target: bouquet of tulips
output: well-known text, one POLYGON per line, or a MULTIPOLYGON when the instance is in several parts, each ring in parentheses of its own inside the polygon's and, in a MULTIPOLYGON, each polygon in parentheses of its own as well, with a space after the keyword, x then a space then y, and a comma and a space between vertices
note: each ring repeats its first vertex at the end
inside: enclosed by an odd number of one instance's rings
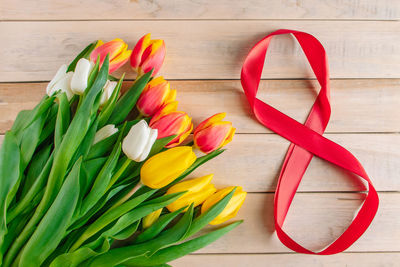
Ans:
POLYGON ((6 132, 0 153, 0 266, 159 266, 206 246, 239 225, 241 220, 197 234, 209 224, 220 224, 234 217, 243 203, 247 193, 240 187, 229 187, 217 190, 211 182, 212 174, 198 178, 183 180, 198 167, 223 152, 222 147, 232 140, 235 130, 230 122, 223 121, 224 113, 217 114, 202 122, 194 129, 192 141, 187 140, 194 128, 191 119, 185 112, 177 111, 176 92, 163 77, 154 77, 161 67, 165 56, 165 46, 163 40, 151 40, 149 34, 140 39, 132 52, 123 40, 118 39, 105 43, 97 41, 89 45, 68 65, 61 66, 47 87, 47 94, 34 109, 21 111, 10 130, 6 132), (129 61, 138 76, 129 89, 121 93, 124 74, 119 80, 110 74, 129 61))

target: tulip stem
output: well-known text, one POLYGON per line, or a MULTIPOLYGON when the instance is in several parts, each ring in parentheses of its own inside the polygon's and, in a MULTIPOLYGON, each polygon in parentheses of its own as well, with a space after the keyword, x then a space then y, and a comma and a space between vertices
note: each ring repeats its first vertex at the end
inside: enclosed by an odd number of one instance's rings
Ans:
POLYGON ((114 208, 119 206, 120 205, 125 202, 140 189, 143 185, 140 180, 134 188, 133 188, 122 198, 111 207, 110 210, 114 208))
POLYGON ((123 164, 120 168, 112 177, 108 186, 107 190, 110 189, 113 184, 121 177, 124 172, 128 167, 132 161, 128 158, 126 158, 125 162, 123 164))
POLYGON ((136 116, 135 120, 139 120, 143 118, 143 114, 139 113, 137 117, 136 116))

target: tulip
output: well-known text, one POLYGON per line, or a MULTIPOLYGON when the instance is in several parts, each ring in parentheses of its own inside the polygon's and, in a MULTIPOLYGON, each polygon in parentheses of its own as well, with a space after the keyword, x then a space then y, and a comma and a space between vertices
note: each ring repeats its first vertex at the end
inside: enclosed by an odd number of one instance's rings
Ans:
POLYGON ((131 160, 138 162, 144 161, 147 158, 154 143, 157 138, 157 130, 150 128, 147 124, 145 120, 142 120, 130 128, 130 131, 124 139, 122 143, 122 149, 126 156, 131 160))
POLYGON ((232 123, 227 121, 221 121, 226 115, 226 113, 218 113, 205 120, 196 127, 193 137, 195 146, 199 148, 203 152, 207 154, 220 148, 224 146, 231 141, 234 135, 236 129, 232 127, 232 123))
POLYGON ((167 104, 175 100, 176 96, 176 90, 170 90, 170 83, 161 76, 152 80, 148 83, 144 89, 137 102, 137 107, 140 112, 143 116, 149 117, 154 115, 162 106, 167 104))
POLYGON ((137 72, 139 76, 150 71, 154 68, 152 75, 153 77, 157 74, 161 67, 163 63, 165 56, 165 44, 163 40, 150 40, 151 34, 149 33, 142 37, 138 42, 134 48, 131 55, 130 60, 131 67, 137 72))
POLYGON ((102 44, 93 50, 90 56, 90 62, 96 63, 98 56, 100 56, 100 66, 101 66, 107 54, 109 54, 109 62, 110 60, 109 69, 109 73, 113 72, 119 68, 127 62, 131 54, 132 50, 127 50, 128 46, 122 39, 117 38, 109 42, 102 44))
MULTIPOLYGON (((202 204, 206 199, 216 192, 216 189, 214 185, 210 183, 214 175, 212 174, 202 177, 188 180, 178 183, 174 185, 168 189, 167 194, 170 194, 187 191, 185 194, 175 201, 167 206, 167 208, 171 213, 182 208, 188 206, 193 203, 194 208, 195 207, 202 204)), ((187 209, 183 210, 186 211, 187 209)))
POLYGON ((166 105, 154 115, 150 122, 150 127, 154 129, 158 129, 159 134, 158 138, 162 138, 174 135, 177 136, 169 142, 165 147, 168 148, 174 147, 182 143, 187 137, 191 133, 193 126, 191 119, 186 112, 180 111, 176 111, 176 103, 175 101, 166 105))
POLYGON ((107 81, 103 89, 103 93, 101 97, 100 104, 101 107, 106 103, 113 93, 113 92, 116 87, 118 83, 116 81, 112 81, 108 80, 107 81))
POLYGON ((141 178, 141 183, 151 188, 156 189, 164 187, 172 182, 186 171, 196 160, 196 156, 190 146, 182 146, 178 147, 172 148, 155 155, 147 160, 142 167, 140 172, 141 178))
POLYGON ((143 218, 142 224, 144 229, 148 228, 156 222, 160 216, 163 209, 161 208, 149 214, 143 218))
POLYGON ((96 133, 94 138, 93 145, 113 135, 117 132, 118 132, 118 128, 115 127, 115 125, 110 124, 103 127, 99 130, 96 133))
POLYGON ((86 89, 88 84, 88 80, 90 73, 92 70, 94 66, 94 64, 88 60, 84 58, 81 58, 77 63, 75 69, 71 82, 71 89, 73 93, 79 95, 83 95, 83 94, 86 89))
POLYGON ((51 96, 58 91, 65 92, 68 99, 69 100, 73 97, 73 93, 70 86, 72 77, 73 76, 73 72, 66 72, 68 67, 64 63, 58 70, 55 75, 52 79, 47 86, 46 91, 46 93, 50 96, 51 96))
MULTIPOLYGON (((209 224, 215 225, 220 224, 236 216, 237 213, 244 202, 245 198, 246 198, 247 192, 243 191, 241 187, 237 187, 232 197, 222 212, 215 218, 209 224)), ((217 192, 208 198, 203 204, 201 208, 201 213, 205 212, 231 192, 235 187, 231 186, 217 191, 217 192)))

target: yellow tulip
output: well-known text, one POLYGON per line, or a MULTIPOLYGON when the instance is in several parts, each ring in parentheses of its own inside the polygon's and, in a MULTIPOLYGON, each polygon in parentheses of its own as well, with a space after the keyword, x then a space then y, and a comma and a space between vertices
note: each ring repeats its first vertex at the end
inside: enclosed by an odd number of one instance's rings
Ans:
POLYGON ((144 164, 141 169, 141 183, 151 188, 156 189, 161 188, 171 183, 182 174, 195 162, 196 158, 195 154, 190 146, 182 146, 169 149, 165 151, 155 155, 147 160, 144 164))
MULTIPOLYGON (((201 177, 188 180, 178 183, 170 188, 168 190, 166 194, 170 194, 187 191, 185 194, 175 201, 167 206, 167 208, 171 213, 183 207, 188 206, 193 203, 195 207, 201 204, 209 197, 217 191, 214 185, 210 183, 214 175, 212 174, 201 177)), ((184 211, 188 210, 186 208, 184 211)))
MULTIPOLYGON (((236 189, 232 197, 225 208, 215 219, 210 222, 210 224, 215 225, 220 224, 236 216, 237 213, 244 202, 245 198, 246 198, 247 192, 243 191, 242 187, 238 186, 236 189)), ((209 209, 228 194, 236 187, 232 186, 217 191, 217 192, 208 198, 203 204, 201 210, 202 213, 206 212, 209 209)))
POLYGON ((142 223, 144 229, 148 228, 156 222, 160 216, 160 215, 162 211, 162 207, 161 209, 155 211, 151 213, 144 217, 142 223))

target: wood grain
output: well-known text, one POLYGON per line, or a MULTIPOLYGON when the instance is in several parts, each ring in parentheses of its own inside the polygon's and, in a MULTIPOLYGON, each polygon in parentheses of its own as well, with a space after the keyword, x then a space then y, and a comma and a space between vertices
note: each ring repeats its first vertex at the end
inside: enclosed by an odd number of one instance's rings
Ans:
MULTIPOLYGON (((360 205, 364 196, 360 194, 334 193, 326 194, 317 194, 303 193, 296 195, 284 226, 285 230, 292 238, 306 247, 313 250, 318 250, 332 242, 345 230, 351 221, 355 212, 360 205)), ((195 254, 214 253, 276 253, 291 252, 279 240, 274 232, 273 211, 273 194, 249 194, 236 219, 245 219, 244 223, 216 242, 200 250, 195 254)), ((376 216, 370 227, 359 240, 346 251, 353 252, 372 252, 385 251, 400 252, 400 208, 398 204, 400 200, 400 193, 380 193, 380 207, 376 216)))
POLYGON ((171 262, 171 265, 175 267, 185 267, 189 266, 194 267, 202 267, 206 265, 208 267, 235 266, 248 267, 282 266, 289 267, 307 267, 311 266, 328 267, 336 266, 357 267, 361 266, 368 267, 376 267, 378 266, 393 267, 397 266, 400 261, 400 253, 341 253, 341 254, 325 256, 320 256, 296 254, 239 254, 235 255, 229 254, 217 254, 195 255, 189 255, 171 262))
MULTIPOLYGON (((362 80, 331 80, 331 86, 332 116, 326 132, 332 133, 384 132, 400 132, 400 116, 396 116, 400 105, 400 79, 364 79, 362 80)), ((239 81, 229 81, 225 80, 215 81, 171 81, 172 87, 178 90, 179 108, 191 115, 196 124, 212 114, 224 111, 228 114, 227 119, 233 122, 239 133, 266 133, 271 132, 258 123, 252 116, 245 98, 239 81)), ((304 122, 312 105, 319 87, 315 81, 303 80, 267 80, 261 82, 258 97, 300 122, 304 122)), ((10 128, 18 112, 23 109, 30 109, 34 107, 44 94, 46 83, 0 83, 0 134, 10 128)), ((128 82, 123 85, 126 90, 133 82, 128 82)))
POLYGON ((22 0, 1 0, 0 7, 2 11, 0 19, 9 20, 90 20, 141 19, 260 19, 357 19, 389 20, 400 17, 400 7, 396 1, 384 0, 328 0, 272 1, 254 0, 250 1, 230 0, 211 1, 207 0, 187 1, 182 0, 168 1, 157 0, 153 1, 143 0, 119 0, 107 1, 89 0, 83 1, 73 0, 69 1, 55 0, 26 1, 22 0))
MULTIPOLYGON (((128 41, 131 46, 145 33, 152 32, 154 37, 165 39, 167 46, 167 58, 162 72, 168 79, 239 79, 241 66, 245 56, 253 44, 268 33, 281 28, 297 29, 315 35, 325 46, 330 62, 331 78, 400 78, 400 25, 400 21, 383 22, 379 21, 320 21, 316 23, 312 21, 262 21, 258 20, 240 21, 225 20, 227 21, 164 21, 160 23, 156 21, 108 21, 4 22, 0 23, 0 32, 2 36, 0 47, 0 81, 44 81, 50 79, 61 64, 72 59, 84 46, 98 38, 108 40, 119 37, 128 41)), ((313 77, 311 71, 298 44, 289 36, 280 36, 278 41, 273 41, 270 48, 268 62, 263 73, 263 78, 296 78, 313 77)), ((129 71, 128 77, 132 77, 133 72, 129 71)))

